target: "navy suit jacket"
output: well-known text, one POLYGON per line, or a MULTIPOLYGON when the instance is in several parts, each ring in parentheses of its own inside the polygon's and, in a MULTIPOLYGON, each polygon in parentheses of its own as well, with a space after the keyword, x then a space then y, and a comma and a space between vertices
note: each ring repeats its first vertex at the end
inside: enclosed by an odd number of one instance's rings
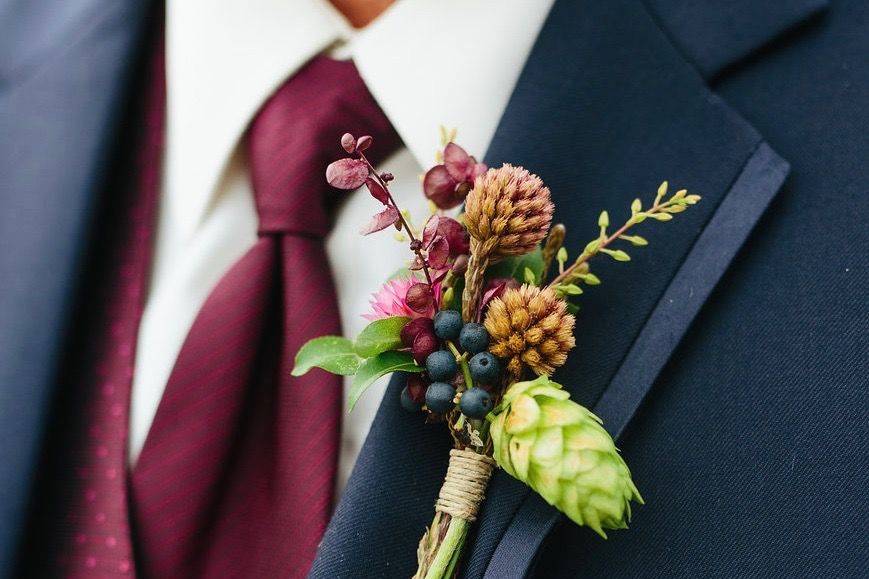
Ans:
MULTIPOLYGON (((485 160, 490 164, 511 161, 531 168, 546 180, 574 245, 594 234, 597 212, 606 207, 617 219, 636 195, 651 192, 665 178, 705 197, 675 224, 655 224, 650 248, 634 251, 632 264, 598 264, 604 286, 585 292, 578 321, 576 351, 557 377, 577 400, 595 409, 618 440, 648 505, 638 508, 630 531, 613 532, 607 542, 574 525, 502 471, 495 476, 460 572, 466 577, 681 576, 859 576, 867 570, 866 467, 867 276, 866 185, 869 12, 861 1, 645 0, 557 0, 529 58, 485 160)), ((58 4, 30 0, 0 6, 0 314, 0 575, 12 570, 52 393, 59 387, 56 372, 72 305, 93 211, 111 163, 108 146, 116 132, 146 12, 142 1, 74 0, 58 4)), ((414 571, 416 542, 430 520, 450 441, 445 432, 399 410, 400 378, 393 381, 310 572, 312 577, 407 577, 414 571)))

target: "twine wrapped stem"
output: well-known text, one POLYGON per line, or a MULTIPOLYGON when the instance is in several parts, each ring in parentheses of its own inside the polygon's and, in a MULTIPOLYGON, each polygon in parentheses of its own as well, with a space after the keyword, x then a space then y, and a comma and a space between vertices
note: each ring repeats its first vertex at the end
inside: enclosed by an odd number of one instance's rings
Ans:
POLYGON ((446 513, 456 518, 460 518, 471 522, 475 521, 478 512, 485 495, 485 491, 495 466, 495 461, 490 457, 468 450, 451 449, 447 473, 436 504, 436 511, 446 513))

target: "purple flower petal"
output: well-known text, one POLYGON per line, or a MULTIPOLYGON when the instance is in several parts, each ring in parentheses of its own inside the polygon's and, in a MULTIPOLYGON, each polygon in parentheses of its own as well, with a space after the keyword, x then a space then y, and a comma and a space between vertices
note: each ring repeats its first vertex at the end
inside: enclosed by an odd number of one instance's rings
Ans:
MULTIPOLYGON (((475 163, 470 177, 472 181, 476 179, 479 176, 484 173, 488 170, 488 166, 483 163, 475 163)), ((473 156, 472 159, 473 161, 473 156)))
POLYGON ((364 151, 368 149, 373 143, 373 138, 369 135, 364 135, 357 140, 356 147, 356 151, 364 151))
POLYGON ((365 180, 365 184, 373 197, 385 205, 389 204, 388 203, 388 195, 385 189, 374 179, 369 177, 365 180))
POLYGON ((470 238, 466 229, 457 220, 444 216, 439 216, 438 225, 438 231, 447 241, 449 245, 449 252, 451 257, 456 257, 459 255, 469 253, 469 248, 470 238))
POLYGON ((428 248, 439 238, 445 238, 449 246, 449 257, 455 257, 469 252, 469 235, 465 228, 456 220, 446 216, 440 215, 433 215, 426 223, 423 232, 422 241, 424 246, 428 248))
POLYGON ((332 186, 341 189, 349 190, 358 188, 363 184, 368 176, 369 172, 367 165, 361 159, 344 158, 331 163, 326 170, 326 180, 332 186))
POLYGON ((348 153, 353 153, 355 149, 356 145, 356 141, 353 135, 349 133, 345 133, 341 138, 340 143, 343 149, 348 153))
POLYGON ((430 267, 437 270, 444 268, 446 266, 450 256, 450 247, 445 237, 437 236, 428 249, 428 262, 430 267))
POLYGON ((410 309, 418 313, 424 314, 429 312, 434 302, 434 297, 430 286, 425 283, 416 283, 409 288, 405 297, 405 301, 410 309))
POLYGON ((460 204, 462 200, 456 200, 455 195, 456 182, 449 174, 444 165, 436 165, 429 170, 426 174, 423 181, 423 189, 426 196, 440 209, 450 209, 460 204))
POLYGON ((400 218, 399 211, 393 206, 391 205, 386 207, 383 211, 375 215, 373 219, 361 230, 362 235, 367 235, 384 229, 396 223, 400 218))
POLYGON ((456 181, 465 181, 469 172, 473 168, 474 162, 464 149, 454 143, 449 142, 444 150, 444 165, 451 177, 456 181))

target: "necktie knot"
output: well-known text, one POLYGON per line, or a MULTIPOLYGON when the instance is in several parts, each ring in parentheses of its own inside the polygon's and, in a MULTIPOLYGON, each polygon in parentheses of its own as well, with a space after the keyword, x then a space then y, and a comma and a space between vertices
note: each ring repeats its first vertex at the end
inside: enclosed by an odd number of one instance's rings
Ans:
POLYGON ((354 64, 350 61, 340 61, 318 55, 274 93, 263 106, 251 125, 248 135, 251 175, 258 215, 260 235, 289 234, 323 237, 330 231, 335 206, 341 201, 341 192, 329 187, 325 180, 325 170, 328 164, 343 154, 338 138, 345 132, 372 135, 380 152, 390 152, 398 145, 399 139, 393 128, 368 91, 354 64))

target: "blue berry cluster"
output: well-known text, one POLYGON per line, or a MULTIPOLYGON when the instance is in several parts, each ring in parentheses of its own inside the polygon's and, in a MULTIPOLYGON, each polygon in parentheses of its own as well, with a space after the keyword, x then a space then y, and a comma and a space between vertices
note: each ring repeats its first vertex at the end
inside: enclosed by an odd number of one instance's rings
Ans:
POLYGON ((444 310, 436 314, 428 331, 434 334, 432 344, 426 352, 424 363, 426 370, 424 377, 412 376, 401 394, 401 405, 409 411, 419 411, 423 405, 431 412, 441 414, 449 412, 455 405, 456 389, 454 385, 459 373, 459 364, 451 351, 441 348, 439 341, 457 342, 461 350, 470 356, 468 367, 474 386, 463 393, 458 406, 464 415, 473 419, 482 419, 492 410, 493 401, 488 389, 497 386, 501 373, 501 361, 488 351, 489 336, 484 326, 473 322, 464 323, 458 311, 444 310))

